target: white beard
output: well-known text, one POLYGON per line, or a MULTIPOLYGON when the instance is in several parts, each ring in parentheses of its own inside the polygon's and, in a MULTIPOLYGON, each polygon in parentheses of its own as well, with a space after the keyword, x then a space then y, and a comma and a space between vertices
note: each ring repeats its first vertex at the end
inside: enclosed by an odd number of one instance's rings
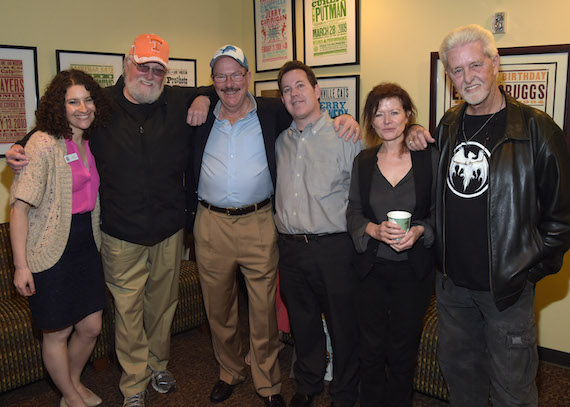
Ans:
POLYGON ((160 96, 163 90, 164 86, 164 81, 161 82, 159 87, 156 81, 154 85, 150 87, 139 83, 143 79, 137 78, 133 80, 126 75, 125 76, 125 86, 129 95, 139 103, 142 104, 150 104, 156 101, 160 96))

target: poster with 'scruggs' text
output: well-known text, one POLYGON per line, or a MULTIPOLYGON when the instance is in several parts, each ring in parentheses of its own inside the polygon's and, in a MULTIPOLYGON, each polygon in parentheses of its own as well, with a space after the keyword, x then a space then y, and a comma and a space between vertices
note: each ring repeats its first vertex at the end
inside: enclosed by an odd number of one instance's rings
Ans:
MULTIPOLYGON (((566 128, 569 115, 566 106, 566 100, 568 96, 569 57, 570 53, 568 45, 499 48, 500 62, 497 78, 498 85, 509 95, 521 102, 544 112, 551 116, 562 129, 566 128)), ((463 102, 452 82, 447 75, 436 51, 431 54, 431 78, 432 100, 430 104, 430 128, 434 128, 447 110, 463 102)))

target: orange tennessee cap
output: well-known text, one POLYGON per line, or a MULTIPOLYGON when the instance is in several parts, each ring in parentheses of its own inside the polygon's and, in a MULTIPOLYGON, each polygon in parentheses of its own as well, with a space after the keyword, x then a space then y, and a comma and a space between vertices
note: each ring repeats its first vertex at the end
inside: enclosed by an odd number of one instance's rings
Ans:
POLYGON ((132 55, 136 63, 141 64, 152 62, 156 62, 161 64, 166 68, 168 68, 169 51, 169 46, 166 41, 157 35, 153 34, 143 34, 136 38, 131 48, 129 55, 132 55))

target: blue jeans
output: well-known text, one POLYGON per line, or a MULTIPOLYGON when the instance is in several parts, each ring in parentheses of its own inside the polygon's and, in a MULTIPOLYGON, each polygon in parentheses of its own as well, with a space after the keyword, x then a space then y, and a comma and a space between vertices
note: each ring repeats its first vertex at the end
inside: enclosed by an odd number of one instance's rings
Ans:
POLYGON ((448 278, 442 287, 443 276, 437 272, 436 288, 439 332, 438 351, 439 363, 449 389, 451 406, 463 407, 488 406, 490 392, 492 404, 496 407, 523 406, 538 406, 538 398, 535 380, 538 366, 538 360, 534 311, 534 287, 529 281, 517 302, 503 311, 499 311, 493 301, 491 293, 487 291, 476 291, 457 286, 448 278))

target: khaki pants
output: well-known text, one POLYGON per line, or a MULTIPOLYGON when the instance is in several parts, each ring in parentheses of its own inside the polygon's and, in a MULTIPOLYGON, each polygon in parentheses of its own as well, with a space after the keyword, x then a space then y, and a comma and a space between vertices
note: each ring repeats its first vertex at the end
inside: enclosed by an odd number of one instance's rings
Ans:
POLYGON ((249 214, 238 216, 232 216, 211 211, 199 205, 195 224, 194 233, 197 260, 206 311, 211 329, 214 352, 220 367, 220 380, 230 384, 237 384, 244 380, 248 369, 243 359, 247 352, 238 333, 238 315, 236 270, 239 266, 245 278, 249 301, 249 315, 251 366, 252 377, 257 393, 264 397, 280 393, 281 384, 278 361, 279 343, 275 306, 276 272, 278 253, 276 242, 277 235, 272 216, 272 206, 268 205, 249 214))
POLYGON ((178 292, 183 230, 181 230, 170 237, 153 246, 144 246, 127 242, 102 233, 102 243, 101 252, 106 283, 113 296, 115 305, 115 342, 116 354, 123 371, 120 381, 120 389, 125 397, 144 391, 150 379, 150 372, 147 367, 157 371, 166 369, 170 350, 170 329, 178 301, 178 292))

